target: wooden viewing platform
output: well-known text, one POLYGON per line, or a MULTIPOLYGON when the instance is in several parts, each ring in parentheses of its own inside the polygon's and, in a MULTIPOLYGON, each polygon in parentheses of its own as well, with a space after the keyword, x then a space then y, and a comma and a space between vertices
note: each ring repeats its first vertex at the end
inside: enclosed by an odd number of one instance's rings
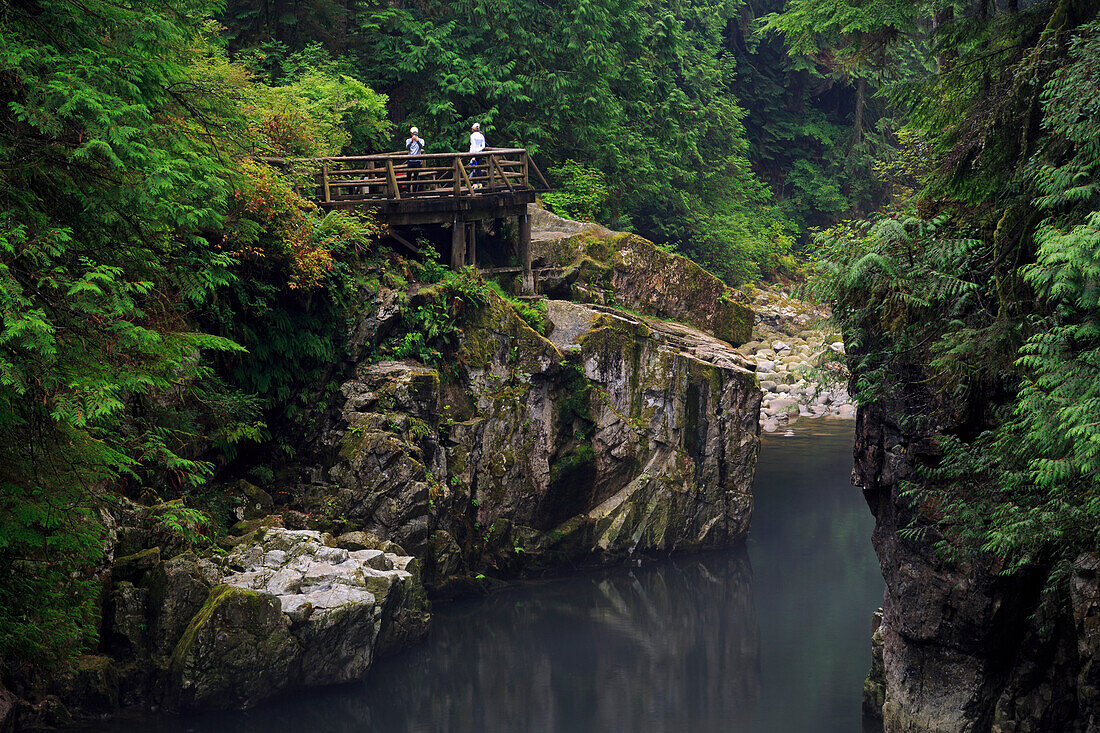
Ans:
POLYGON ((549 184, 524 148, 487 148, 479 153, 435 153, 411 156, 404 152, 362 156, 318 158, 262 158, 265 162, 278 166, 297 178, 296 189, 326 210, 369 210, 387 225, 389 236, 414 253, 417 248, 397 231, 397 227, 437 224, 452 227, 450 262, 454 269, 477 264, 476 243, 476 223, 485 219, 516 218, 519 233, 517 250, 522 264, 524 290, 532 291, 530 228, 526 207, 535 200, 536 193, 549 191, 549 184))

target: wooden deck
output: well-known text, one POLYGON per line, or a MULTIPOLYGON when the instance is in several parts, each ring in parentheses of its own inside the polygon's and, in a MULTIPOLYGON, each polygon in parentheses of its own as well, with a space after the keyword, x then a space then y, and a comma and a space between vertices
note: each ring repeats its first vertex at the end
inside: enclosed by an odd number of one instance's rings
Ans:
POLYGON ((476 263, 476 221, 493 218, 516 218, 519 232, 518 252, 523 265, 524 283, 532 282, 530 262, 530 226, 526 211, 527 204, 534 202, 536 194, 550 190, 548 183, 524 148, 487 148, 479 153, 438 153, 410 156, 405 152, 363 156, 319 158, 263 158, 265 162, 275 165, 295 177, 297 191, 327 210, 347 209, 369 210, 388 225, 392 237, 403 246, 415 251, 415 247, 396 231, 397 227, 435 224, 452 227, 451 265, 456 268, 476 263))

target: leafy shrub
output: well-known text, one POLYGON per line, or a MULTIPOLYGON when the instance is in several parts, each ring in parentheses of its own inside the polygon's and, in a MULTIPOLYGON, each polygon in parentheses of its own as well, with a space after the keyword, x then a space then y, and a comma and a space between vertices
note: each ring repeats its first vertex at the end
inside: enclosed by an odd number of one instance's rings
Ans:
POLYGON ((417 302, 403 310, 403 332, 391 337, 379 347, 379 352, 397 359, 412 359, 431 365, 441 365, 446 356, 453 353, 459 345, 461 334, 461 324, 468 315, 488 302, 490 287, 471 266, 458 271, 444 270, 438 283, 417 293, 417 302))
POLYGON ((558 189, 543 195, 543 201, 549 205, 555 213, 567 218, 583 221, 593 221, 603 216, 609 196, 605 174, 597 169, 569 159, 560 166, 549 168, 550 173, 559 183, 558 189))

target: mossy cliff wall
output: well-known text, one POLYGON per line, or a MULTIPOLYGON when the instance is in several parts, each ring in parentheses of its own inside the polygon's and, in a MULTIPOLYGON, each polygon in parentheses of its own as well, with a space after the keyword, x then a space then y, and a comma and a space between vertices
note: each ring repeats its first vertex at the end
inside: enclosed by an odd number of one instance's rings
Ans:
POLYGON ((363 528, 423 558, 427 583, 444 594, 489 577, 556 568, 567 562, 611 562, 637 553, 666 554, 673 551, 729 546, 744 539, 752 506, 751 485, 759 439, 758 417, 760 396, 753 374, 729 344, 689 327, 599 306, 549 301, 550 337, 543 337, 524 322, 505 300, 494 294, 466 325, 460 349, 442 370, 404 362, 361 363, 341 388, 342 404, 322 437, 331 464, 305 495, 308 510, 323 513, 333 532, 363 528))
POLYGON ((533 225, 532 248, 533 265, 541 270, 538 283, 539 291, 553 298, 607 305, 617 305, 661 318, 682 322, 735 345, 750 341, 753 323, 753 311, 742 301, 742 293, 728 287, 718 278, 687 258, 666 252, 638 235, 613 232, 597 225, 568 221, 530 204, 527 210, 533 225))
POLYGON ((509 301, 491 292, 483 307, 465 312, 460 343, 438 368, 410 362, 372 361, 370 345, 401 329, 402 309, 415 307, 431 289, 413 287, 400 295, 383 288, 365 305, 351 332, 350 352, 357 359, 318 440, 318 465, 299 491, 301 507, 335 533, 363 529, 422 558, 428 587, 443 595, 500 578, 575 564, 613 562, 634 555, 729 546, 743 540, 752 510, 751 486, 758 445, 760 393, 753 371, 733 347, 749 338, 753 315, 724 284, 687 259, 664 252, 643 239, 557 218, 533 208, 535 251, 543 267, 539 287, 551 291, 542 336, 520 317, 509 301))

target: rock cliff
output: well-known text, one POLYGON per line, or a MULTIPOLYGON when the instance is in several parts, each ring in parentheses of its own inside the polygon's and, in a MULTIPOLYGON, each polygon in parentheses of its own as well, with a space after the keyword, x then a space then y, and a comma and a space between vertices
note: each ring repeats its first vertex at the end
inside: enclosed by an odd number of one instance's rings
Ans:
POLYGON ((744 538, 751 512, 751 486, 758 441, 759 392, 753 374, 731 345, 690 327, 596 305, 551 300, 546 308, 550 337, 540 336, 495 294, 465 328, 461 347, 446 371, 400 362, 363 363, 340 389, 344 401, 322 437, 331 465, 309 492, 308 510, 325 514, 334 532, 359 527, 398 544, 424 559, 426 581, 435 590, 458 589, 483 575, 506 575, 575 562, 609 562, 637 553, 659 554, 732 545, 744 538))
POLYGON ((552 254, 557 268, 539 281, 559 297, 543 301, 545 336, 525 321, 507 299, 491 291, 476 310, 464 304, 461 339, 438 367, 403 361, 374 361, 372 346, 399 330, 409 309, 432 308, 439 288, 413 285, 406 291, 376 290, 350 331, 354 363, 318 440, 315 465, 300 488, 300 508, 336 534, 362 529, 423 559, 425 582, 434 594, 447 595, 511 576, 581 563, 610 563, 640 552, 653 555, 733 545, 744 538, 751 512, 751 485, 759 439, 760 394, 752 368, 733 346, 748 338, 753 316, 730 289, 687 259, 661 251, 646 240, 542 214, 535 227, 535 245, 544 266, 552 254))
POLYGON ((1051 569, 1037 566, 1028 573, 1003 576, 995 557, 968 566, 951 563, 935 549, 943 528, 915 517, 913 488, 928 480, 919 467, 934 464, 939 452, 933 435, 960 430, 980 419, 981 403, 954 404, 929 389, 921 363, 896 364, 896 382, 881 401, 860 407, 857 418, 854 482, 861 487, 876 519, 873 542, 886 584, 881 623, 875 634, 875 662, 865 690, 865 710, 882 715, 886 733, 1050 731, 1094 731, 1099 724, 1096 664, 1100 591, 1096 558, 1080 557, 1068 592, 1042 597, 1051 569))

